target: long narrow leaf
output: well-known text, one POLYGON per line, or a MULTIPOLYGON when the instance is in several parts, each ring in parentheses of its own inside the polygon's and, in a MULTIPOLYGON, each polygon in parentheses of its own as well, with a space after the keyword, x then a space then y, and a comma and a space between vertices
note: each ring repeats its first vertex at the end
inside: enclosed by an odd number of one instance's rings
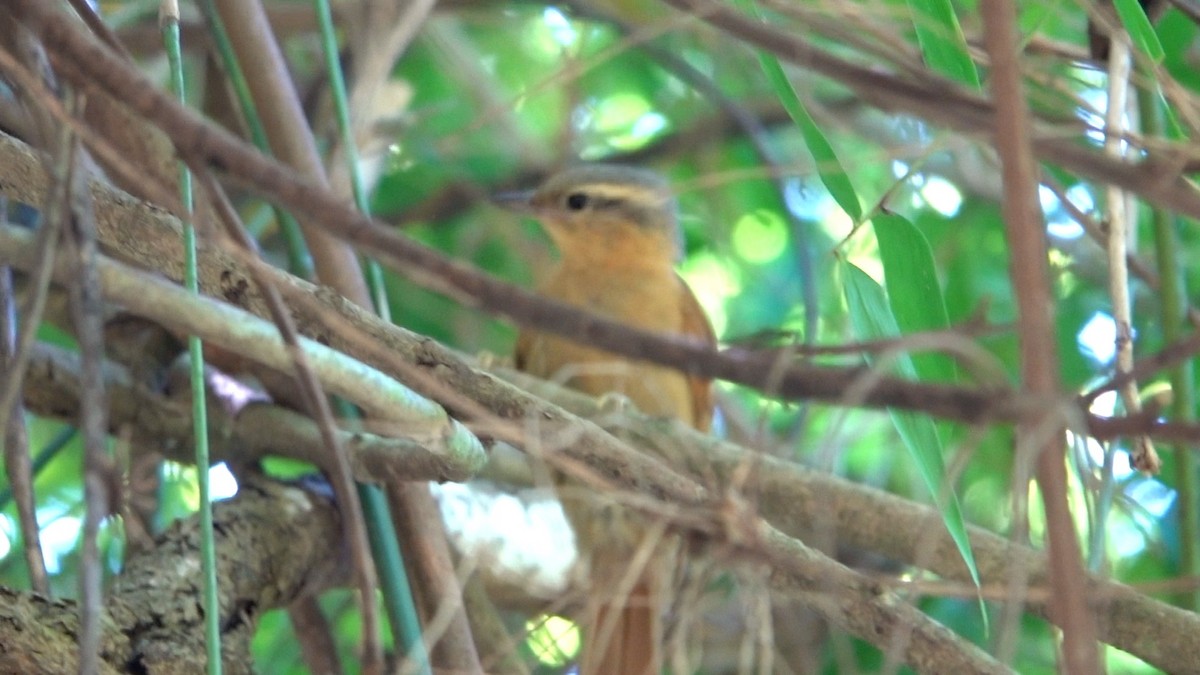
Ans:
MULTIPOLYGON (((901 334, 948 329, 949 321, 943 294, 937 277, 931 248, 923 233, 904 217, 894 214, 879 214, 871 219, 879 246, 880 257, 884 268, 887 298, 901 334)), ((912 356, 916 374, 920 380, 950 382, 958 379, 954 361, 945 355, 932 353, 917 353, 912 356)))
POLYGON ((1165 51, 1152 24, 1138 0, 1114 0, 1114 5, 1121 21, 1130 36, 1134 46, 1137 50, 1148 56, 1157 64, 1161 64, 1165 56, 1165 51))
POLYGON ((948 0, 908 0, 919 45, 925 61, 932 69, 952 79, 976 89, 980 89, 980 79, 974 63, 970 56, 966 40, 953 8, 948 0))
MULTIPOLYGON (((778 99, 800 131, 815 163, 818 176, 834 200, 851 218, 856 223, 861 222, 863 215, 861 202, 855 189, 831 144, 802 103, 777 58, 768 52, 759 50, 757 54, 760 65, 778 99)), ((739 7, 756 18, 762 19, 752 0, 735 0, 739 7)))
MULTIPOLYGON (((935 423, 927 417, 908 412, 889 410, 894 425, 909 454, 917 464, 918 471, 942 514, 943 522, 970 572, 976 586, 980 584, 977 567, 969 544, 965 522, 957 496, 947 486, 942 444, 935 423)), ((898 336, 899 330, 882 287, 859 268, 849 263, 843 263, 842 268, 847 303, 852 324, 860 339, 884 339, 898 336)), ((909 357, 900 356, 894 370, 903 376, 915 377, 917 371, 909 357)))

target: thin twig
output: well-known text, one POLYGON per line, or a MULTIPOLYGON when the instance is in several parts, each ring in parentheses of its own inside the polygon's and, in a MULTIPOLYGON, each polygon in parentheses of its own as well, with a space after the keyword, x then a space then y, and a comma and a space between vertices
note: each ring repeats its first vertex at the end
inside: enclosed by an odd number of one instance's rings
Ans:
MULTIPOLYGON (((1136 228, 1136 206, 1128 194, 1117 186, 1108 186, 1105 190, 1109 279, 1108 283, 1115 327, 1115 373, 1119 376, 1130 371, 1134 364, 1132 304, 1130 299, 1128 258, 1131 227, 1136 228)), ((1132 57, 1131 48, 1122 32, 1110 38, 1108 74, 1108 103, 1105 116, 1105 151, 1118 159, 1125 157, 1125 119, 1129 111, 1128 98, 1132 57)), ((1143 435, 1132 438, 1131 463, 1140 470, 1154 475, 1161 470, 1161 462, 1151 440, 1143 435)), ((1142 408, 1137 381, 1131 378, 1118 389, 1125 411, 1136 416, 1142 408)), ((1111 474, 1105 477, 1107 489, 1111 489, 1111 474)), ((1110 448, 1109 456, 1116 448, 1110 448)))
MULTIPOLYGON (((277 154, 309 179, 324 184, 324 174, 314 140, 306 122, 283 57, 260 2, 217 0, 216 5, 247 78, 258 112, 264 119, 269 141, 277 154)), ((370 674, 382 672, 382 653, 376 592, 378 582, 360 499, 353 482, 344 448, 338 442, 330 404, 298 349, 294 328, 279 296, 265 285, 260 285, 267 297, 273 320, 280 326, 297 365, 297 379, 324 437, 336 459, 332 481, 345 511, 353 560, 357 570, 363 626, 363 671, 370 674)), ((369 307, 369 298, 355 253, 304 218, 299 218, 319 278, 353 301, 369 307)), ((227 204, 219 207, 225 214, 226 225, 247 251, 252 244, 242 228, 233 226, 233 211, 227 204)), ((192 155, 190 164, 195 172, 201 168, 192 155)), ((255 282, 265 284, 260 272, 255 282)))
MULTIPOLYGON (((1014 7, 1010 0, 985 0, 982 6, 985 40, 992 67, 991 95, 995 103, 995 145, 1000 158, 1005 192, 1002 208, 1010 249, 1010 275, 1018 308, 1022 379, 1025 390, 1036 396, 1053 396, 1061 392, 1053 321, 1054 301, 1050 288, 1044 225, 1037 192, 1037 170, 1032 149, 1032 132, 1018 57, 1014 7)), ((1088 607, 1078 539, 1066 493, 1067 485, 1062 428, 1056 411, 1050 411, 1039 420, 1034 418, 1018 426, 1018 454, 1034 459, 1046 517, 1051 583, 1055 591, 1050 606, 1064 632, 1063 669, 1071 673, 1099 673, 1095 621, 1088 607)))
MULTIPOLYGON (((62 161, 59 166, 65 191, 66 202, 61 212, 64 249, 77 276, 69 286, 71 314, 82 359, 81 386, 83 401, 79 423, 84 445, 84 499, 86 508, 82 536, 82 552, 80 566, 80 651, 79 672, 83 675, 92 675, 99 671, 104 572, 98 538, 101 523, 111 512, 117 496, 113 490, 113 465, 107 450, 107 406, 102 369, 104 345, 101 287, 98 276, 96 228, 88 183, 80 165, 79 141, 66 127, 59 143, 62 161)), ((81 96, 74 95, 74 104, 82 105, 81 96)))
MULTIPOLYGON (((33 590, 44 595, 49 595, 49 585, 40 537, 33 486, 29 437, 22 406, 16 401, 8 412, 7 423, 0 415, 0 443, 3 447, 6 474, 16 507, 25 560, 33 590)), ((16 297, 12 268, 0 264, 0 371, 12 374, 16 350, 17 316, 15 309, 16 297)), ((6 200, 0 199, 0 222, 5 221, 6 200)), ((21 385, 19 380, 14 386, 19 390, 21 385)))
MULTIPOLYGON (((38 244, 34 268, 27 270, 28 292, 18 313, 23 319, 5 370, 7 376, 0 380, 0 432, 9 427, 8 420, 17 405, 22 383, 30 352, 47 305, 50 278, 53 270, 62 219, 58 215, 64 202, 54 198, 56 191, 54 185, 49 185, 39 201, 45 205, 40 215, 40 226, 38 230, 38 244)), ((22 93, 45 92, 41 82, 4 49, 0 47, 0 68, 22 89, 22 93)))

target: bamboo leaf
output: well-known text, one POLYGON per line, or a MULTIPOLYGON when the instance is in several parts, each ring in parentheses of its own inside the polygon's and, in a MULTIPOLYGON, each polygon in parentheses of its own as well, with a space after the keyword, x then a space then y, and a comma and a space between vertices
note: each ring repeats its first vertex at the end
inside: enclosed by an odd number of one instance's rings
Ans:
POLYGON ((1135 48, 1148 56, 1157 64, 1163 63, 1165 51, 1152 24, 1138 0, 1115 0, 1114 5, 1122 23, 1129 34, 1135 48))
MULTIPOLYGON (((889 409, 889 414, 905 448, 916 463, 918 471, 942 514, 943 522, 978 588, 980 583, 978 572, 969 543, 965 522, 957 496, 947 485, 942 443, 936 425, 930 418, 913 413, 889 409)), ((850 263, 842 263, 845 288, 845 295, 852 324, 859 338, 875 340, 896 337, 900 332, 882 287, 859 268, 850 263)), ((894 370, 902 376, 916 378, 916 368, 908 357, 903 355, 897 360, 894 370)))
MULTIPOLYGON (((857 223, 863 219, 863 211, 860 199, 848 175, 827 138, 800 100, 779 61, 770 53, 760 50, 757 54, 760 65, 778 99, 800 131, 807 147, 814 160, 819 178, 837 204, 857 223)), ((734 0, 739 7, 756 18, 763 19, 751 0, 734 0)))
POLYGON ((967 85, 976 90, 980 89, 980 79, 974 63, 970 56, 965 37, 953 8, 948 0, 908 0, 918 43, 925 61, 934 70, 954 80, 967 85))
MULTIPOLYGON (((937 277, 931 248, 923 233, 904 217, 893 214, 880 214, 871 219, 879 246, 880 257, 884 267, 885 281, 890 308, 895 318, 900 334, 948 329, 949 320, 942 290, 937 277)), ((931 353, 918 353, 911 356, 917 376, 920 380, 950 382, 957 379, 957 370, 953 359, 943 354, 931 353)))

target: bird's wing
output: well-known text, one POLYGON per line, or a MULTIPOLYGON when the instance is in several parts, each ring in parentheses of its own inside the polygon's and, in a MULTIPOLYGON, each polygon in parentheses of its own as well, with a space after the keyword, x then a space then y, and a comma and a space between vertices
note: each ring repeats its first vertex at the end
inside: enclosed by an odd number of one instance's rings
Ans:
MULTIPOLYGON (((682 299, 681 306, 682 319, 680 331, 683 335, 698 338, 712 347, 716 347, 717 341, 713 328, 695 295, 685 281, 676 274, 681 288, 682 299)), ((699 430, 708 431, 712 420, 714 401, 710 379, 693 376, 688 376, 688 384, 692 399, 693 413, 693 425, 699 430)))
POLYGON ((518 335, 513 354, 515 370, 525 372, 529 364, 529 352, 532 347, 534 339, 532 333, 527 330, 521 330, 518 335))

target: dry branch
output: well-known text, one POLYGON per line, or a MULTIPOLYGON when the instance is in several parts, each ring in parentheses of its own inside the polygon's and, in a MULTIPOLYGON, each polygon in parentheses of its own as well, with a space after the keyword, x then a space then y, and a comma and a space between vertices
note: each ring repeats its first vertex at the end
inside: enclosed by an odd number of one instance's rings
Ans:
MULTIPOLYGON (((291 409, 273 404, 262 397, 239 406, 220 400, 220 393, 209 390, 215 404, 209 413, 211 461, 246 466, 266 456, 285 457, 311 463, 324 470, 330 460, 319 431, 311 419, 291 409)), ((105 365, 105 382, 111 398, 110 434, 127 431, 135 452, 157 452, 181 464, 194 461, 190 402, 167 393, 153 391, 135 382, 126 369, 110 362, 105 365)), ((355 479, 365 483, 396 481, 463 481, 474 475, 476 468, 460 456, 448 455, 405 438, 401 426, 399 436, 377 426, 374 431, 340 430, 342 443, 348 452, 355 479)), ((41 342, 35 346, 26 380, 24 401, 30 412, 41 416, 75 420, 80 400, 77 354, 41 342)))

